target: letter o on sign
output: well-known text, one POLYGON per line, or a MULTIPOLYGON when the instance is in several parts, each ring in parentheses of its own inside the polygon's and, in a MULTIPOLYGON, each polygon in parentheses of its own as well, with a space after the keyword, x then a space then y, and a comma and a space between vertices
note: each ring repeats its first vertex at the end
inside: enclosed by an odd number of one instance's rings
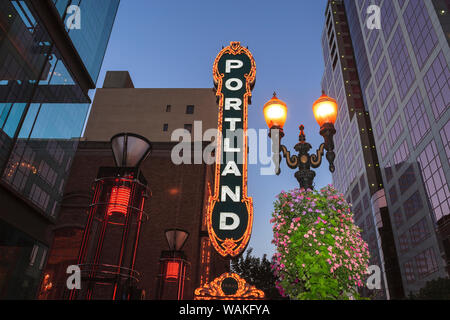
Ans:
POLYGON ((237 78, 230 78, 232 79, 228 79, 225 83, 225 86, 228 90, 233 91, 237 91, 241 89, 243 85, 242 80, 241 80, 237 78))

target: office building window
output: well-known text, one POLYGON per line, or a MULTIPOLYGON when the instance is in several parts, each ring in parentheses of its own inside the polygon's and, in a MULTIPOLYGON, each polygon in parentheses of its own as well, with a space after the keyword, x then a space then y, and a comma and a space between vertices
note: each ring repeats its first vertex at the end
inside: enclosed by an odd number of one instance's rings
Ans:
MULTIPOLYGON (((379 100, 381 104, 384 104, 386 102, 387 98, 390 94, 392 91, 392 83, 390 75, 388 75, 383 84, 379 93, 379 100)), ((386 122, 388 122, 387 120, 386 122)))
POLYGON ((406 232, 399 237, 399 241, 400 253, 404 254, 405 253, 409 250, 408 236, 406 232))
POLYGON ((450 69, 446 61, 446 59, 442 51, 441 51, 432 64, 424 77, 424 82, 425 86, 432 108, 435 119, 438 120, 441 115, 447 110, 450 103, 450 69))
POLYGON ((379 32, 371 32, 367 42, 368 42, 368 46, 369 50, 373 50, 375 44, 379 37, 379 32))
POLYGON ((430 232, 428 227, 426 218, 422 218, 421 220, 412 227, 409 230, 410 235, 413 246, 415 246, 419 244, 424 240, 430 235, 430 232))
POLYGON ((450 120, 449 120, 440 132, 445 151, 449 162, 450 164, 450 120))
POLYGON ((376 46, 371 59, 373 69, 375 70, 377 65, 380 60, 380 57, 382 53, 382 40, 378 41, 377 46, 376 46))
POLYGON ((414 147, 418 145, 430 128, 430 124, 425 108, 422 96, 418 87, 405 106, 404 114, 409 127, 409 130, 414 147))
MULTIPOLYGON (((369 236, 368 243, 369 251, 371 256, 375 255, 378 250, 377 240, 376 236, 374 232, 372 232, 369 236)), ((372 258, 376 259, 375 257, 372 258)))
POLYGON ((431 205, 433 209, 436 221, 443 217, 442 216, 450 214, 450 194, 449 189, 439 156, 435 142, 433 139, 419 156, 417 159, 421 166, 422 175, 425 183, 427 194, 430 200, 431 205))
POLYGON ((393 1, 384 1, 381 7, 381 15, 383 18, 383 27, 382 29, 384 33, 385 41, 387 42, 389 37, 396 22, 398 17, 397 16, 395 8, 393 1))
POLYGON ((352 201, 355 202, 359 195, 360 194, 359 185, 357 182, 356 184, 352 191, 352 201))
POLYGON ((431 247, 416 256, 415 259, 418 271, 419 278, 423 278, 437 271, 438 269, 437 263, 434 252, 433 248, 431 247))
POLYGON ((49 194, 43 190, 35 184, 33 184, 30 193, 30 197, 33 202, 42 209, 45 210, 47 207, 49 200, 49 194))
POLYGON ((365 175, 363 174, 360 179, 360 186, 362 192, 366 186, 366 182, 365 175))
POLYGON ((380 147, 380 154, 382 159, 384 159, 386 155, 388 150, 387 143, 386 144, 387 139, 385 140, 384 140, 380 147))
POLYGON ((391 166, 389 165, 391 164, 387 164, 387 167, 384 169, 387 182, 388 182, 392 179, 393 175, 393 170, 391 166))
POLYGON ((171 112, 171 105, 166 105, 166 112, 171 112))
POLYGON ((403 142, 398 148, 395 152, 394 155, 393 160, 394 158, 394 165, 399 165, 403 164, 405 160, 409 157, 409 150, 408 145, 406 140, 403 141, 403 142))
POLYGON ((398 195, 397 193, 395 183, 390 190, 389 188, 389 196, 391 203, 391 204, 395 204, 398 199, 398 195))
POLYGON ((407 282, 410 283, 414 282, 416 280, 415 277, 413 263, 412 261, 407 261, 409 262, 404 263, 404 270, 407 282))
POLYGON ((382 79, 383 79, 387 69, 387 66, 386 57, 383 57, 383 59, 381 63, 378 68, 377 72, 375 74, 375 79, 377 83, 381 83, 382 79))
POLYGON ((394 94, 391 98, 384 111, 384 119, 387 127, 391 121, 392 120, 394 115, 398 108, 398 104, 397 99, 395 95, 394 94))
POLYGON ((372 83, 367 87, 366 91, 369 98, 369 101, 372 101, 373 100, 375 95, 375 91, 374 84, 372 83))
POLYGON ((184 124, 184 129, 188 130, 191 134, 192 132, 192 124, 184 124))
POLYGON ((366 221, 367 230, 371 230, 374 226, 372 213, 371 215, 370 213, 366 218, 366 219, 365 223, 366 221))
POLYGON ((395 225, 397 229, 403 224, 403 218, 401 210, 401 208, 399 208, 393 213, 394 221, 395 225))
POLYGON ((354 216, 354 220, 357 221, 361 218, 362 214, 362 210, 361 203, 359 203, 354 207, 353 212, 354 216))
POLYGON ((384 133, 384 129, 383 120, 381 117, 380 120, 376 123, 375 128, 375 134, 377 139, 380 139, 383 133, 384 133))
POLYGON ((400 177, 399 180, 399 185, 401 194, 403 194, 416 182, 416 178, 414 168, 412 163, 400 177))
POLYGON ((194 112, 194 105, 187 105, 186 110, 186 114, 193 114, 194 112))
POLYGON ((399 137, 402 133, 403 131, 403 127, 401 119, 399 116, 390 130, 389 133, 389 137, 391 146, 394 146, 397 141, 399 137))
POLYGON ((403 207, 405 215, 408 219, 412 218, 416 213, 422 209, 423 205, 421 197, 419 191, 416 191, 413 195, 404 202, 403 207))
MULTIPOLYGON (((415 76, 411 61, 400 26, 397 26, 397 28, 388 49, 395 79, 400 95, 402 102, 415 79, 415 76)), ((384 1, 387 2, 393 2, 391 1, 384 1)))
POLYGON ((408 5, 403 15, 405 23, 416 57, 419 68, 422 69, 428 58, 437 44, 437 36, 433 26, 424 1, 422 0, 410 0, 408 5))
POLYGON ((164 132, 168 131, 168 124, 166 123, 167 124, 163 124, 163 130, 164 132))
POLYGON ((371 114, 371 119, 374 120, 378 117, 379 111, 379 104, 377 99, 373 102, 371 110, 372 111, 371 114))
POLYGON ((370 200, 368 194, 366 193, 362 199, 362 202, 365 210, 367 210, 369 207, 371 203, 370 204, 370 200))

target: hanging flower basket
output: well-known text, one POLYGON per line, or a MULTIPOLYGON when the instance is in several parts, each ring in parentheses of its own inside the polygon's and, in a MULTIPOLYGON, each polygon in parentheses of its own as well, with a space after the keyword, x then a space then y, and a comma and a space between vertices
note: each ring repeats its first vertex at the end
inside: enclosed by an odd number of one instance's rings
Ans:
POLYGON ((292 299, 307 300, 311 299, 316 300, 359 299, 358 288, 363 286, 368 267, 369 255, 367 243, 361 238, 360 230, 354 223, 350 204, 330 185, 318 191, 314 190, 295 189, 289 192, 282 192, 275 203, 272 221, 274 237, 273 242, 276 246, 276 253, 273 258, 273 271, 278 279, 277 286, 281 294, 292 299))

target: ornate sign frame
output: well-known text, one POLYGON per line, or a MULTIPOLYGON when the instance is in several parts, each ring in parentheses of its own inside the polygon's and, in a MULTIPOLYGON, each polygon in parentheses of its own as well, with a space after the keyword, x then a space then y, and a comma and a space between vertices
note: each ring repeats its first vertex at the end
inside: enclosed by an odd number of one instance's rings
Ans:
POLYGON ((247 196, 247 152, 248 106, 251 101, 251 97, 256 75, 256 66, 254 58, 248 49, 241 46, 240 42, 231 42, 230 45, 221 50, 214 62, 213 75, 219 107, 217 144, 216 151, 215 179, 214 194, 208 199, 207 224, 209 236, 216 251, 223 257, 236 257, 244 251, 250 239, 253 221, 253 205, 252 198, 247 196), (232 160, 223 162, 225 158, 232 160), (229 147, 232 142, 234 147, 229 147), (231 218, 232 224, 228 224, 231 218))
POLYGON ((194 300, 263 300, 265 296, 264 292, 249 284, 237 274, 233 273, 225 273, 221 275, 221 276, 199 288, 194 291, 194 300), (227 294, 223 292, 222 286, 223 282, 229 279, 234 279, 237 283, 237 291, 233 294, 227 294))

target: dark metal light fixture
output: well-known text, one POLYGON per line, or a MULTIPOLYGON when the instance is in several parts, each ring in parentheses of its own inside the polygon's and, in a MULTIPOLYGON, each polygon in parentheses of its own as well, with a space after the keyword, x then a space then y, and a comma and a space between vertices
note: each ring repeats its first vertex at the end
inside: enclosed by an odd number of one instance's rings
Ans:
POLYGON ((281 140, 284 136, 283 127, 286 120, 287 110, 287 105, 276 97, 275 92, 273 98, 266 103, 264 107, 264 115, 270 130, 269 136, 272 140, 272 148, 274 151, 273 159, 276 165, 276 174, 280 175, 281 152, 286 159, 287 164, 289 168, 299 170, 294 174, 301 188, 308 189, 313 189, 313 181, 316 173, 310 168, 317 168, 321 165, 324 152, 326 149, 326 157, 329 163, 329 171, 333 173, 335 169, 334 162, 335 157, 333 137, 336 132, 334 125, 337 116, 338 106, 336 100, 332 99, 322 92, 322 96, 313 103, 313 110, 316 120, 320 127, 320 133, 323 137, 324 141, 316 152, 316 154, 308 154, 312 147, 306 140, 304 132, 304 126, 300 125, 299 141, 294 148, 299 154, 291 156, 285 145, 281 145, 281 140), (274 147, 277 143, 279 148, 274 147))
POLYGON ((150 141, 143 137, 139 135, 130 133, 119 133, 111 138, 111 146, 113 153, 116 165, 119 167, 138 167, 143 160, 148 156, 151 150, 152 146, 150 141))
POLYGON ((170 251, 180 251, 184 245, 189 235, 190 234, 186 231, 179 229, 170 229, 165 231, 165 234, 166 238, 170 251))

